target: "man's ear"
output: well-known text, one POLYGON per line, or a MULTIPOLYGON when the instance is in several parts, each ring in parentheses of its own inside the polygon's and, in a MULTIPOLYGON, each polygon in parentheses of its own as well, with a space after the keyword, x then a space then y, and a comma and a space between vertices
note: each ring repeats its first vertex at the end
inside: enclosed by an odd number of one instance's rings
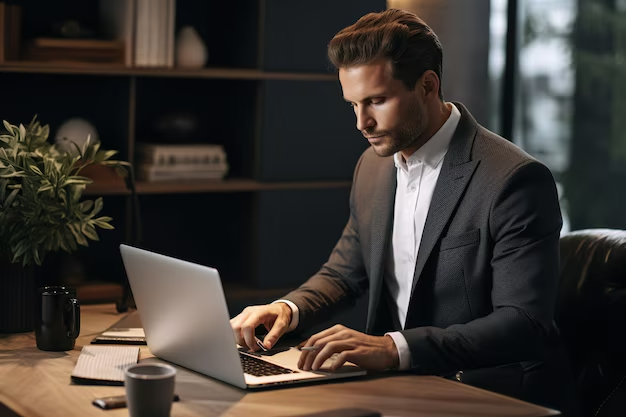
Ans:
POLYGON ((438 77, 436 73, 431 70, 427 70, 418 81, 418 85, 424 97, 429 97, 433 95, 439 97, 439 88, 440 82, 438 77))

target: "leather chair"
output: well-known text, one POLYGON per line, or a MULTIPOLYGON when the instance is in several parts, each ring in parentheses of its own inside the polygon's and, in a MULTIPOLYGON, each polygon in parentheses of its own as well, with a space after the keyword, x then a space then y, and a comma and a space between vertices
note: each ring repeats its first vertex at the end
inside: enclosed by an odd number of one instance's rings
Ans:
POLYGON ((626 230, 589 229, 569 233, 562 236, 560 241, 561 259, 561 271, 556 313, 556 321, 567 349, 576 386, 581 417, 626 416, 626 230))

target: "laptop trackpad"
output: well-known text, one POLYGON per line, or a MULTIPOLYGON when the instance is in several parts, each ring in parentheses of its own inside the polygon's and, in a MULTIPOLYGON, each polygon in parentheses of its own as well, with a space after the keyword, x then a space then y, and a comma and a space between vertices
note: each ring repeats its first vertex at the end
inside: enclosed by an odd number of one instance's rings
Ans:
MULTIPOLYGON (((294 369, 298 369, 297 366, 301 353, 302 352, 295 348, 290 348, 290 349, 277 353, 271 356, 271 360, 283 366, 294 369)), ((348 362, 341 368, 336 371, 331 371, 330 367, 333 363, 334 355, 323 363, 325 364, 320 367, 319 371, 341 372, 352 371, 356 371, 361 369, 352 363, 348 362)))

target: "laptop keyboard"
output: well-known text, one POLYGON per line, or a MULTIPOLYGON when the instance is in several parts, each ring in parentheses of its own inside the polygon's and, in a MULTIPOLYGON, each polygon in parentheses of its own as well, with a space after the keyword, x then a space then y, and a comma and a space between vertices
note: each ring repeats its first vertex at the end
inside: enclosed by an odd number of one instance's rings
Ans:
POLYGON ((259 377, 286 374, 295 373, 296 371, 273 364, 262 360, 253 356, 245 355, 240 352, 240 357, 244 373, 259 377))

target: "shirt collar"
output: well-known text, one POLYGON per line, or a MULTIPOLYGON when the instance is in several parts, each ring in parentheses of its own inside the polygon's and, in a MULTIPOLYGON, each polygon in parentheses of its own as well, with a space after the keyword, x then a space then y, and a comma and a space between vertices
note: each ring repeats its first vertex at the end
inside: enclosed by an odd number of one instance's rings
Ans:
POLYGON ((409 157, 406 162, 400 151, 394 154, 394 162, 396 167, 408 171, 407 164, 408 161, 418 162, 422 162, 432 168, 437 167, 446 154, 453 135, 460 120, 461 115, 456 106, 452 103, 446 103, 451 110, 450 116, 437 132, 423 145, 409 157))

